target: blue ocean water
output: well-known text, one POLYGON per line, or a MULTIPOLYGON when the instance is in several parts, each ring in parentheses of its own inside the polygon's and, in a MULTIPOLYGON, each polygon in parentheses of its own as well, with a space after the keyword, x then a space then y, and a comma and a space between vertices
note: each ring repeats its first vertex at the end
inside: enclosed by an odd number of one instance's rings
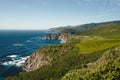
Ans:
POLYGON ((21 66, 25 61, 32 53, 33 52, 39 48, 46 45, 57 44, 61 42, 58 40, 48 41, 50 40, 43 40, 42 37, 49 33, 46 31, 32 31, 22 30, 24 31, 18 30, 12 30, 14 31, 6 30, 1 30, 0 33, 0 80, 2 80, 7 76, 13 76, 20 72, 21 70, 21 66))

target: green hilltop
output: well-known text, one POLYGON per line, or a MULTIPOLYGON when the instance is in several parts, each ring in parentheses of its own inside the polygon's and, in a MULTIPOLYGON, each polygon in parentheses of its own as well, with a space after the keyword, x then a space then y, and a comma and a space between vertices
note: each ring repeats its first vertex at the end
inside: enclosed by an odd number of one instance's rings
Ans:
POLYGON ((119 36, 120 32, 120 24, 106 24, 108 25, 104 25, 104 27, 101 27, 97 29, 88 30, 79 32, 80 35, 93 36, 101 36, 110 37, 114 37, 115 35, 115 37, 119 36))
POLYGON ((116 25, 120 25, 120 20, 116 21, 111 21, 107 22, 95 23, 90 23, 81 25, 73 26, 66 26, 53 28, 50 28, 49 31, 56 32, 63 32, 61 31, 65 32, 67 30, 68 32, 69 28, 71 30, 72 29, 77 33, 81 32, 82 31, 95 29, 106 26, 107 25, 114 25, 112 24, 116 25))
POLYGON ((120 80, 120 62, 119 64, 120 58, 120 21, 110 21, 112 22, 95 23, 72 27, 61 29, 59 32, 62 34, 70 34, 68 37, 67 42, 63 44, 52 45, 50 46, 45 46, 41 48, 36 51, 52 58, 51 64, 42 66, 36 70, 35 70, 28 72, 24 71, 19 73, 18 75, 11 77, 7 77, 6 80, 120 80))

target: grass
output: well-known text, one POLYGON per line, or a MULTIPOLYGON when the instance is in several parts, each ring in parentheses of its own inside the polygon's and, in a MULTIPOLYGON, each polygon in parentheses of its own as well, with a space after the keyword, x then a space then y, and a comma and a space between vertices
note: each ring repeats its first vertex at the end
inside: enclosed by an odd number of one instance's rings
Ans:
POLYGON ((80 41, 76 46, 79 47, 79 53, 82 54, 90 53, 103 50, 106 49, 120 45, 120 39, 107 39, 101 38, 97 37, 99 38, 96 37, 94 38, 86 38, 80 41))
POLYGON ((120 69, 119 65, 120 67, 120 61, 119 63, 120 59, 120 47, 115 47, 115 48, 105 51, 99 59, 92 63, 85 65, 87 66, 86 68, 71 70, 61 79, 63 80, 120 80, 120 69))

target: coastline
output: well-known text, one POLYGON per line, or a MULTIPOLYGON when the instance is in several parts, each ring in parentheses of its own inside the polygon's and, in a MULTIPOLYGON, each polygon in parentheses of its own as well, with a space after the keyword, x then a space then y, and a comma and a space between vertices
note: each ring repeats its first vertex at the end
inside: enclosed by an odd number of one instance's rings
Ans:
MULTIPOLYGON (((46 55, 41 52, 42 50, 40 47, 38 50, 32 53, 29 57, 30 58, 27 58, 23 66, 22 66, 24 71, 28 71, 27 72, 35 70, 41 67, 41 66, 48 65, 51 63, 52 59, 51 57, 50 59, 50 57, 46 55)), ((51 41, 56 40, 60 40, 60 43, 58 44, 62 44, 67 42, 68 35, 64 34, 50 34, 46 35, 41 39, 51 41)), ((52 44, 51 46, 53 46, 52 44)))
POLYGON ((60 43, 66 43, 68 39, 68 37, 71 35, 69 34, 55 33, 57 34, 49 34, 43 37, 44 40, 60 40, 60 43))
POLYGON ((5 78, 9 76, 17 75, 19 72, 19 71, 21 72, 21 68, 24 64, 25 62, 30 56, 34 52, 38 49, 43 46, 55 44, 59 44, 60 42, 61 41, 57 40, 52 41, 42 40, 42 37, 48 34, 46 31, 26 31, 28 32, 24 31, 18 31, 20 32, 14 31, 7 31, 9 32, 5 31, 5 33, 3 30, 2 34, 4 34, 1 36, 5 36, 2 38, 1 37, 1 41, 4 41, 5 43, 2 42, 1 43, 6 45, 2 46, 1 44, 2 49, 1 47, 0 52, 2 52, 1 56, 0 57, 0 73, 1 71, 0 77, 1 75, 0 80, 5 78), (12 74, 9 74, 11 70, 15 69, 13 70, 16 70, 10 73, 12 74), (14 35, 14 34, 18 35, 17 38, 16 40, 16 37, 14 35), (9 38, 10 36, 11 38, 11 40, 9 41, 8 41, 9 38), (20 43, 18 44, 16 46, 16 43, 20 43), (7 43, 5 42, 7 42, 7 41, 9 42, 7 43), (5 39, 3 38, 5 37, 5 39), (10 41, 12 40, 12 42, 10 41), (19 67, 20 69, 18 69, 19 67))

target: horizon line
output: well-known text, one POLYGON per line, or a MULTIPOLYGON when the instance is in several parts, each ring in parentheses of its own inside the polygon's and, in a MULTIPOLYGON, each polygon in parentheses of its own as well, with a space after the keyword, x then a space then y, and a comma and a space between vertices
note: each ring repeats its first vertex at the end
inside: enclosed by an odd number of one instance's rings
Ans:
POLYGON ((37 30, 35 31, 39 30, 37 31, 42 30, 48 30, 52 28, 56 28, 69 26, 73 26, 74 27, 75 26, 88 24, 93 24, 91 23, 95 24, 100 23, 111 22, 116 21, 120 21, 120 20, 108 20, 110 21, 106 21, 94 22, 89 22, 81 24, 72 25, 68 25, 60 26, 52 27, 45 29, 0 29, 1 30, 26 30, 28 31, 33 30, 37 30))

